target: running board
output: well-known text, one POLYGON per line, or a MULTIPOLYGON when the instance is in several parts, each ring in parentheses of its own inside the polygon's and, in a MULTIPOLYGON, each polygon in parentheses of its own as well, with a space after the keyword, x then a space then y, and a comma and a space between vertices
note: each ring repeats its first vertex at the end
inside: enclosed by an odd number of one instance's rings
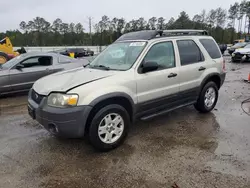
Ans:
POLYGON ((192 101, 194 102, 185 103, 187 104, 180 105, 176 107, 161 111, 157 113, 151 114, 152 115, 142 117, 141 120, 147 120, 153 118, 157 116, 159 116, 174 110, 187 106, 192 105, 196 103, 196 101, 192 101))

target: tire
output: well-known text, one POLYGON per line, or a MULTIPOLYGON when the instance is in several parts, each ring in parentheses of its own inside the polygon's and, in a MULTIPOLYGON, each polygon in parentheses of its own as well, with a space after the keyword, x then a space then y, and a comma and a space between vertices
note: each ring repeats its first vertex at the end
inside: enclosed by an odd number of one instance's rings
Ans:
POLYGON ((99 110, 94 116, 91 123, 90 128, 89 126, 88 138, 92 146, 96 149, 100 151, 109 151, 116 148, 122 144, 127 136, 128 130, 130 126, 130 118, 128 112, 121 106, 116 104, 112 104, 104 107, 99 110), (109 121, 110 123, 109 115, 111 115, 111 121, 117 114, 116 118, 120 118, 121 123, 117 126, 111 126, 109 129, 107 125, 109 121), (112 131, 118 131, 120 135, 116 137, 114 132, 112 131), (107 120, 103 120, 106 116, 107 120), (117 127, 120 126, 118 129, 113 127, 117 127), (102 132, 103 131, 103 135, 100 135, 102 132), (110 129, 114 129, 115 130, 110 130, 110 129), (111 137, 108 136, 111 135, 111 137), (122 125, 123 122, 123 127, 122 125), (105 141, 106 138, 106 143, 105 141))
POLYGON ((0 52, 0 64, 2 64, 8 61, 9 59, 8 55, 2 52, 0 52))
POLYGON ((238 62, 233 58, 230 60, 234 63, 238 62))
POLYGON ((205 85, 201 91, 198 99, 196 104, 194 105, 196 109, 197 110, 202 113, 207 113, 211 111, 212 111, 216 104, 218 99, 218 89, 217 85, 213 82, 211 82, 213 81, 209 82, 205 85), (214 100, 212 100, 213 96, 211 99, 211 103, 210 101, 209 105, 205 104, 206 96, 206 92, 207 94, 208 90, 210 91, 214 91, 214 100))

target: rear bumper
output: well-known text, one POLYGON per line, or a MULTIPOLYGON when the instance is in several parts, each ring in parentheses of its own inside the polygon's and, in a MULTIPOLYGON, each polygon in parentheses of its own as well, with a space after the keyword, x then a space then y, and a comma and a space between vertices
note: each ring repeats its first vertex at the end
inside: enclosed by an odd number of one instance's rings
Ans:
POLYGON ((57 108, 48 106, 46 101, 47 101, 46 97, 42 99, 42 100, 39 105, 29 96, 31 96, 29 93, 28 102, 28 109, 30 116, 38 122, 47 130, 53 134, 59 136, 69 138, 80 138, 84 136, 84 132, 86 125, 87 119, 92 107, 88 106, 80 106, 69 108, 57 108))
POLYGON ((220 76, 220 82, 221 80, 220 86, 222 86, 224 84, 226 76, 226 75, 225 71, 224 73, 221 73, 220 76))

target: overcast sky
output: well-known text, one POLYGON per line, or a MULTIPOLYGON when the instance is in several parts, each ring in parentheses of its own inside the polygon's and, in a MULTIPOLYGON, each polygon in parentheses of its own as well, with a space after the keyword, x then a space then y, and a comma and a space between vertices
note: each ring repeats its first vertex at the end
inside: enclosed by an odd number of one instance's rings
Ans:
POLYGON ((219 7, 227 9, 235 2, 240 0, 167 0, 97 0, 6 0, 0 0, 0 32, 2 32, 11 29, 19 29, 19 23, 22 21, 28 21, 37 16, 42 17, 51 22, 57 18, 61 18, 65 22, 81 22, 87 30, 87 17, 89 16, 93 17, 93 22, 95 23, 99 21, 102 15, 106 15, 110 17, 123 17, 127 20, 143 17, 147 19, 153 16, 160 17, 164 17, 167 21, 172 17, 176 18, 181 11, 186 11, 191 17, 196 14, 201 12, 202 8, 208 10, 219 7))

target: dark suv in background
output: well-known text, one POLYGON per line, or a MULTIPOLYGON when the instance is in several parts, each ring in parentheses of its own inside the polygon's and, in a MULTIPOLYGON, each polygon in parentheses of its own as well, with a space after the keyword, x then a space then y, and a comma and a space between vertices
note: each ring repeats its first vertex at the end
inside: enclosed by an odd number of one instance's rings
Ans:
POLYGON ((91 49, 77 48, 69 48, 65 50, 54 51, 63 55, 70 56, 70 53, 73 53, 74 54, 74 58, 78 58, 90 56, 94 56, 94 51, 89 50, 91 49))

